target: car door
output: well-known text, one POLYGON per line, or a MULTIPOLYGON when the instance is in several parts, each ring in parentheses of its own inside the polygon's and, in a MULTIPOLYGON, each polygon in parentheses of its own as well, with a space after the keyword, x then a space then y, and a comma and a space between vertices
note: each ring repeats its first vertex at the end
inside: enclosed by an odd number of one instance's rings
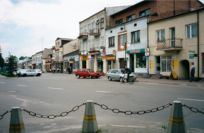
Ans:
POLYGON ((113 70, 112 73, 112 79, 115 80, 117 79, 117 76, 118 70, 113 70))
POLYGON ((119 70, 118 69, 115 75, 115 80, 119 80, 120 79, 121 71, 119 70))

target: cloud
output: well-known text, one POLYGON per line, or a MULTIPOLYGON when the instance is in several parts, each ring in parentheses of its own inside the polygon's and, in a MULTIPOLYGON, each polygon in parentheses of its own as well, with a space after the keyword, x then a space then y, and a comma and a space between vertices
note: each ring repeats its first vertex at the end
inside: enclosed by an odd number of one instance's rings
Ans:
POLYGON ((83 20, 108 6, 114 6, 134 4, 137 1, 129 0, 94 0, 75 0, 70 2, 69 0, 0 0, 0 42, 3 40, 9 46, 3 51, 10 51, 14 54, 18 56, 25 55, 30 56, 45 47, 49 48, 54 45, 55 38, 59 37, 76 38, 79 33, 79 22, 83 20))

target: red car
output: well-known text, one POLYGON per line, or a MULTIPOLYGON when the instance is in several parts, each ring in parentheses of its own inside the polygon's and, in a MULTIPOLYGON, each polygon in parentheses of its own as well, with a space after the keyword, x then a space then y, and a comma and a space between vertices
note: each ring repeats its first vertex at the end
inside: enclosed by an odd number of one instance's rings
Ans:
POLYGON ((73 72, 77 78, 83 77, 84 78, 98 78, 102 75, 101 74, 97 72, 93 72, 88 69, 83 69, 81 70, 79 69, 73 72))

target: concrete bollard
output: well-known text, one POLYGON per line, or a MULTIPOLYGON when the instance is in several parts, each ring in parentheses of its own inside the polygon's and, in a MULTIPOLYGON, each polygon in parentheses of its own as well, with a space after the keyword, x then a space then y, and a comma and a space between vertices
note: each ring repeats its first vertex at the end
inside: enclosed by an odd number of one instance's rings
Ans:
POLYGON ((21 108, 17 107, 13 107, 15 108, 12 108, 11 112, 10 125, 9 129, 9 133, 25 133, 25 128, 22 116, 22 112, 21 108))
POLYGON ((173 104, 173 106, 171 110, 171 114, 170 114, 168 126, 167 133, 186 133, 184 120, 183 115, 182 105, 180 101, 174 101, 173 104))
POLYGON ((96 133, 98 131, 98 127, 95 113, 95 110, 93 102, 94 101, 88 100, 85 107, 85 110, 83 122, 82 133, 96 133))

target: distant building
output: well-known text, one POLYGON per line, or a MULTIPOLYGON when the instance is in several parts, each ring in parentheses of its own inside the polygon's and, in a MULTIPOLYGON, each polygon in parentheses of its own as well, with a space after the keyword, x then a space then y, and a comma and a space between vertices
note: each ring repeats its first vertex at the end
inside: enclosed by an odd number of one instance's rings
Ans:
POLYGON ((51 68, 53 72, 63 72, 63 45, 71 41, 72 41, 72 39, 66 38, 57 38, 55 41, 55 45, 52 49, 53 56, 52 57, 52 61, 51 68))
POLYGON ((71 72, 75 69, 79 69, 79 41, 80 40, 76 39, 74 40, 73 40, 63 45, 63 56, 64 62, 63 69, 64 67, 64 72, 68 72, 68 69, 70 73, 71 72))
POLYGON ((43 51, 40 51, 38 52, 33 55, 32 56, 32 68, 35 69, 41 69, 42 71, 42 65, 43 61, 42 63, 42 57, 43 51))
POLYGON ((46 48, 43 50, 42 59, 43 64, 42 71, 45 72, 51 72, 51 68, 52 56, 52 49, 50 48, 51 49, 46 48))
POLYGON ((32 58, 28 57, 24 58, 23 60, 19 60, 18 63, 18 68, 25 69, 33 68, 32 67, 32 58))

